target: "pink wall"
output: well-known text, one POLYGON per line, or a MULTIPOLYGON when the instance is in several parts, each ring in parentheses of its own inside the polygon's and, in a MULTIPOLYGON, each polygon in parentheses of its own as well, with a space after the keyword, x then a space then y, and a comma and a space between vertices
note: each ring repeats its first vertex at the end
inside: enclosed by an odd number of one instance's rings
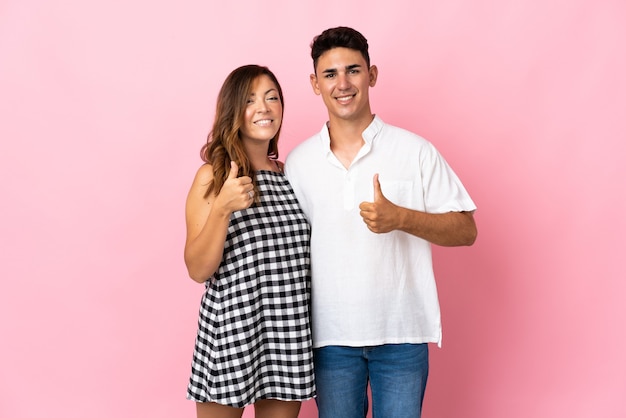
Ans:
MULTIPOLYGON (((184 399, 201 287, 187 278, 182 258, 184 197, 199 162, 198 151, 210 124, 217 90, 230 69, 251 62, 269 65, 282 81, 286 96, 286 116, 281 155, 322 126, 326 110, 307 84, 311 66, 308 47, 312 37, 326 27, 343 24, 357 27, 370 39, 372 59, 380 71, 379 83, 372 93, 374 111, 387 121, 418 132, 435 143, 459 173, 478 205, 479 240, 474 247, 434 250, 445 325, 443 349, 432 349, 432 370, 425 408, 425 417, 505 418, 538 417, 621 417, 626 415, 625 269, 621 260, 625 228, 626 84, 626 4, 621 0, 472 0, 357 2, 314 1, 242 2, 79 1, 3 0, 0 4, 0 156, 2 211, 0 218, 0 341, 0 416, 9 418, 52 417, 193 417, 193 404, 184 399)), ((301 417, 316 417, 314 403, 306 403, 301 417)))

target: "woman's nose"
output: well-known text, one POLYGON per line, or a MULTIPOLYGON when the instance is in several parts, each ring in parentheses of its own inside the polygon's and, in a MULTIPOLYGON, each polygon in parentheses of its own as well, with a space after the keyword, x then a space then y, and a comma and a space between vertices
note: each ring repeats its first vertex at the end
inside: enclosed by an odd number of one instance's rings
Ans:
POLYGON ((258 102, 257 107, 257 112, 262 113, 269 111, 269 107, 265 101, 263 100, 262 100, 258 102))

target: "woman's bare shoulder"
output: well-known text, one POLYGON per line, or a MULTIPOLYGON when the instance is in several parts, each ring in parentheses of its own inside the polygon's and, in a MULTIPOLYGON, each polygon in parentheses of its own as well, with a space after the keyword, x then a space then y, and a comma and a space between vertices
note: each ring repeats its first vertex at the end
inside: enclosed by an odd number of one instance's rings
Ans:
POLYGON ((205 163, 198 168, 195 178, 199 180, 204 180, 209 181, 213 179, 213 168, 211 164, 205 163))
POLYGON ((202 187, 206 188, 212 181, 214 177, 213 171, 213 167, 209 164, 204 164, 199 167, 195 175, 192 187, 202 187))
POLYGON ((213 167, 209 164, 204 164, 199 167, 195 175, 193 182, 189 191, 189 198, 192 199, 193 198, 203 200, 207 200, 206 191, 209 186, 212 182, 214 177, 213 172, 213 167))

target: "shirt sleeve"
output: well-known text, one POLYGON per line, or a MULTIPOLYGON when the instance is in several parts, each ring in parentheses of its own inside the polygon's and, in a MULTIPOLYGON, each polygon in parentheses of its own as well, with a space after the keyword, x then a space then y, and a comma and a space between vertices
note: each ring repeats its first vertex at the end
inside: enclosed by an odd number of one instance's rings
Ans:
POLYGON ((476 206, 461 181, 443 157, 431 143, 427 143, 422 152, 420 161, 424 191, 424 200, 427 213, 441 213, 467 211, 472 211, 476 210, 476 206))

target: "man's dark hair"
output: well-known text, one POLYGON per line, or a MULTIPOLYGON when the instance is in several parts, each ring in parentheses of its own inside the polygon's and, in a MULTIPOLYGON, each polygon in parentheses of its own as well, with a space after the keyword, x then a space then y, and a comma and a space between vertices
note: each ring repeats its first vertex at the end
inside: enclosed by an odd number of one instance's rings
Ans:
POLYGON ((338 47, 343 47, 359 51, 365 59, 368 69, 370 66, 370 59, 368 51, 368 43, 366 38, 359 32, 354 29, 347 27, 334 27, 326 30, 314 38, 311 44, 311 56, 313 60, 314 70, 315 71, 319 57, 328 50, 338 47))

